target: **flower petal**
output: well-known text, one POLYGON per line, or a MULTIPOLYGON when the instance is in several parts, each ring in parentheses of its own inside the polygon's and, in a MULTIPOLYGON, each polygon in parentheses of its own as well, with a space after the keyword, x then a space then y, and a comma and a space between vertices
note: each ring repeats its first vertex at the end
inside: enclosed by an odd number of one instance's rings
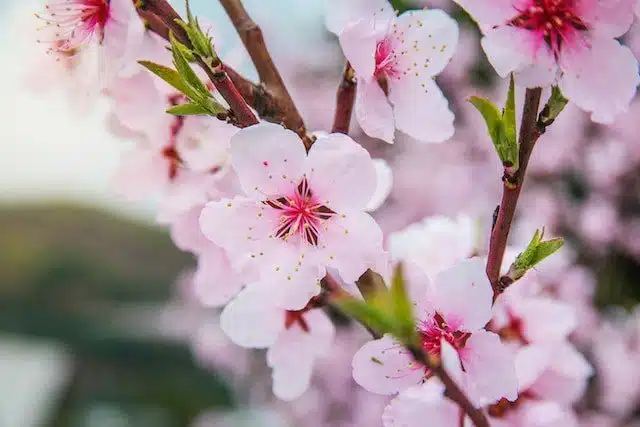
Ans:
POLYGON ((539 45, 536 41, 536 36, 534 32, 510 26, 501 26, 487 32, 485 36, 481 41, 482 46, 489 60, 496 71, 502 78, 507 77, 509 73, 523 70, 532 65, 539 45))
POLYGON ((524 2, 521 0, 492 0, 490 7, 486 3, 476 0, 453 0, 467 11, 478 24, 483 31, 505 23, 519 14, 518 10, 523 10, 519 8, 519 4, 524 2))
POLYGON ((304 161, 306 156, 305 149, 300 138, 293 132, 278 125, 265 122, 242 129, 231 139, 231 145, 232 165, 238 176, 242 188, 247 195, 261 200, 273 196, 288 195, 300 182, 304 161))
POLYGON ((464 348, 460 350, 460 354, 466 375, 467 383, 472 395, 482 406, 493 403, 504 397, 511 401, 515 401, 518 396, 518 387, 514 359, 510 350, 502 344, 498 335, 484 330, 480 330, 472 334, 466 343, 464 348))
POLYGON ((454 115, 448 106, 448 102, 440 89, 432 79, 410 73, 389 82, 389 99, 393 106, 396 127, 401 131, 421 142, 434 143, 446 141, 454 135, 454 115))
POLYGON ((464 259, 452 267, 438 274, 433 285, 433 306, 443 316, 445 321, 455 328, 471 332, 478 330, 485 326, 491 317, 491 312, 493 294, 491 286, 486 276, 484 260, 479 258, 464 259))
POLYGON ((386 30, 390 22, 395 18, 395 14, 391 5, 387 0, 351 0, 347 2, 340 0, 328 0, 326 3, 326 24, 328 29, 332 32, 338 35, 350 24, 362 19, 368 19, 372 28, 378 28, 381 30, 386 30))
POLYGON ((627 110, 631 101, 636 93, 636 89, 640 81, 638 73, 638 63, 631 50, 614 39, 595 38, 590 41, 590 46, 564 50, 560 62, 561 69, 564 73, 559 82, 563 94, 582 109, 591 113, 591 119, 596 122, 608 124, 613 122, 617 115, 627 110))
POLYGON ((369 214, 362 212, 352 212, 344 214, 337 215, 325 222, 319 238, 318 262, 337 270, 345 282, 354 282, 369 268, 374 268, 383 253, 382 243, 383 237, 380 227, 369 214))
MULTIPOLYGON (((395 36, 394 51, 406 53, 398 56, 396 67, 400 73, 412 75, 418 74, 425 80, 435 76, 441 72, 450 61, 457 47, 459 35, 458 25, 456 21, 443 11, 436 9, 405 12, 399 16, 390 35, 395 36)), ((405 78, 402 74, 399 78, 405 78)))
POLYGON ((279 308, 270 300, 269 289, 262 284, 250 284, 233 299, 224 309, 220 318, 220 326, 227 336, 235 343, 240 346, 250 348, 265 348, 271 346, 276 340, 285 327, 285 311, 279 308))
POLYGON ((199 301, 204 305, 210 307, 221 307, 228 303, 242 289, 243 284, 233 270, 230 262, 226 254, 222 249, 211 243, 208 244, 206 249, 200 252, 198 256, 198 266, 193 280, 194 286, 194 290, 199 301))
POLYGON ((609 38, 618 38, 628 31, 633 22, 634 10, 636 4, 636 0, 582 0, 575 3, 578 16, 589 26, 589 30, 594 32, 598 36, 609 38))
POLYGON ((393 184, 393 171, 385 159, 372 159, 376 172, 376 188, 371 198, 364 209, 368 212, 372 212, 380 208, 384 203, 391 192, 393 184))
POLYGON ((376 189, 376 170, 373 162, 368 152, 346 135, 340 134, 332 134, 326 137, 319 138, 310 149, 305 165, 306 176, 311 190, 318 201, 336 212, 363 210, 366 205, 373 195, 376 189))
POLYGON ((374 28, 367 19, 361 19, 351 23, 339 34, 339 41, 345 56, 355 71, 357 76, 364 79, 372 79, 375 69, 375 58, 376 46, 381 33, 374 28))
POLYGON ((359 79, 358 84, 355 111, 355 115, 362 130, 370 137, 377 138, 389 143, 393 143, 395 130, 393 110, 386 96, 375 78, 371 80, 359 79))
POLYGON ((389 395, 421 383, 425 372, 424 368, 416 364, 409 353, 389 335, 385 335, 383 338, 369 342, 360 348, 354 356, 352 364, 353 368, 353 377, 356 382, 368 391, 379 394, 389 395))
POLYGON ((383 427, 424 427, 427 419, 429 427, 449 427, 457 425, 459 418, 459 411, 457 407, 454 403, 443 396, 444 388, 438 380, 434 378, 429 380, 420 386, 410 388, 402 392, 395 398, 390 403, 385 409, 383 415, 383 427))

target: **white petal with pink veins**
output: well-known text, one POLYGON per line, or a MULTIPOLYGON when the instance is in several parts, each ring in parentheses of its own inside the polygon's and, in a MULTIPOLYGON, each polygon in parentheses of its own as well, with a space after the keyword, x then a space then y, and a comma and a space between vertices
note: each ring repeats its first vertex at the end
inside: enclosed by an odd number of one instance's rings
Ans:
POLYGON ((432 79, 410 73, 401 78, 390 80, 389 85, 389 100, 392 102, 396 128, 420 142, 431 143, 436 143, 448 140, 454 133, 454 115, 450 109, 447 100, 440 89, 432 79))
POLYGON ((563 94, 582 109, 590 113, 593 121, 606 124, 612 123, 617 115, 626 111, 636 92, 640 79, 638 72, 638 63, 631 50, 614 39, 592 38, 589 47, 578 46, 573 49, 565 49, 560 59, 560 64, 563 74, 559 82, 563 94))
POLYGON ((261 200, 271 196, 281 196, 290 194, 299 184, 302 176, 304 160, 306 156, 305 149, 300 138, 293 132, 275 124, 267 123, 261 123, 241 130, 231 139, 231 148, 232 164, 243 189, 247 195, 261 200))
POLYGON ((262 284, 250 284, 233 299, 224 309, 220 318, 220 326, 227 336, 238 345, 249 348, 266 348, 275 343, 285 326, 285 311, 275 305, 269 295, 269 289, 262 284))
POLYGON ((510 349, 502 344, 498 335, 484 330, 480 330, 472 334, 466 343, 460 354, 465 372, 468 387, 471 394, 480 405, 484 405, 494 403, 502 398, 506 398, 511 401, 515 401, 518 396, 518 387, 513 354, 510 349))
POLYGON ((421 383, 425 373, 424 367, 414 362, 410 354, 397 342, 389 335, 385 335, 383 338, 369 342, 360 348, 354 356, 352 364, 353 368, 353 377, 356 382, 370 392, 387 395, 392 394, 421 383))
POLYGON ((459 31, 457 22, 447 14, 439 9, 406 12, 399 16, 390 33, 393 41, 393 49, 397 56, 396 66, 400 74, 398 78, 404 78, 404 71, 409 75, 418 74, 425 79, 433 77, 441 72, 450 61, 458 45, 459 31))
POLYGON ((373 162, 368 152, 346 135, 340 134, 332 134, 317 140, 311 148, 305 163, 305 173, 312 192, 319 202, 337 212, 363 210, 366 205, 373 195, 376 189, 376 170, 373 162))
POLYGON ((364 132, 369 136, 380 139, 389 143, 393 143, 395 131, 394 116, 392 107, 382 89, 375 79, 370 80, 360 79, 358 83, 355 109, 355 113, 358 123, 364 132))
POLYGON ((493 293, 491 285, 486 276, 484 259, 478 258, 463 260, 437 275, 432 288, 433 292, 432 300, 434 307, 453 328, 472 332, 480 329, 486 325, 491 317, 491 312, 493 293))
POLYGON ((487 32, 485 37, 481 41, 482 46, 490 62, 498 74, 502 77, 507 77, 509 73, 523 70, 532 65, 539 45, 534 32, 510 26, 502 26, 487 32))

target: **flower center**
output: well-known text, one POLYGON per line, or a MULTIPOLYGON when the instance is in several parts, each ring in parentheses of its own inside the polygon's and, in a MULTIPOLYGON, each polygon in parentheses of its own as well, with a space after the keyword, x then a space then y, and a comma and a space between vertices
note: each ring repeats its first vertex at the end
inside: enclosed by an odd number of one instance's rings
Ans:
POLYGON ((104 34, 104 28, 109 18, 109 0, 51 0, 46 4, 44 13, 36 16, 45 22, 45 28, 52 32, 52 39, 43 41, 50 44, 50 51, 73 51, 92 40, 95 34, 101 44, 104 34))
POLYGON ((397 59, 396 55, 394 52, 393 45, 391 39, 388 37, 377 43, 375 54, 375 70, 374 74, 378 79, 387 77, 391 78, 397 76, 399 72, 396 67, 397 59))
POLYGON ((469 333, 460 331, 453 328, 445 322, 442 316, 437 312, 433 317, 425 321, 420 322, 418 328, 418 332, 424 351, 429 354, 435 356, 440 356, 442 339, 446 340, 453 348, 457 350, 463 347, 470 335, 469 333))
POLYGON ((557 57, 563 44, 568 42, 577 31, 586 31, 588 28, 582 20, 576 13, 575 0, 533 0, 531 5, 526 9, 521 11, 517 17, 511 20, 508 24, 517 27, 537 32, 541 35, 557 57))
POLYGON ((288 197, 284 197, 274 200, 267 200, 265 203, 271 207, 280 211, 280 220, 274 236, 287 240, 293 236, 297 235, 309 244, 316 246, 318 243, 318 237, 321 223, 337 214, 317 201, 308 185, 306 178, 304 178, 292 195, 288 197))

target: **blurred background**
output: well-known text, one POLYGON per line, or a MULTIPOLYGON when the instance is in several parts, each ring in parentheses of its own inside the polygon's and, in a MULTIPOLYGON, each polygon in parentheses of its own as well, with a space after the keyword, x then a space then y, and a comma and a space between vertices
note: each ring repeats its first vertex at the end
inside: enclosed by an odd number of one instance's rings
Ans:
MULTIPOLYGON (((174 247, 165 229, 155 224, 155 201, 130 204, 113 195, 108 185, 124 143, 109 133, 105 121, 109 103, 101 98, 91 108, 80 111, 69 102, 69 88, 34 86, 33 79, 46 79, 48 72, 37 59, 44 52, 32 38, 33 13, 43 7, 40 1, 1 0, 0 9, 0 173, 0 427, 68 426, 73 427, 179 427, 193 425, 292 425, 274 410, 236 411, 255 397, 257 387, 230 374, 229 366, 252 373, 265 369, 245 351, 228 347, 211 314, 194 304, 185 285, 194 260, 174 247)), ((569 107, 545 137, 534 157, 515 241, 527 241, 535 228, 546 224, 554 234, 568 236, 567 264, 577 268, 597 286, 593 294, 601 310, 629 310, 640 299, 640 144, 638 140, 640 106, 636 100, 630 112, 609 129, 591 124, 581 112, 569 107)), ((397 9, 426 6, 447 7, 460 21, 463 29, 458 55, 439 80, 457 115, 458 132, 447 146, 423 147, 401 139, 394 147, 366 139, 354 125, 354 133, 376 156, 388 159, 394 170, 394 190, 376 217, 388 232, 431 214, 454 214, 464 211, 487 223, 500 195, 499 168, 482 124, 463 100, 477 92, 500 102, 504 97, 504 82, 498 82, 480 50, 477 31, 464 14, 444 1, 393 2, 397 9), (432 168, 430 177, 419 175, 432 168)), ((268 45, 311 129, 328 129, 333 115, 334 97, 344 62, 336 39, 323 27, 324 0, 244 0, 247 10, 263 29, 268 45)), ((223 41, 242 70, 251 77, 255 76, 234 31, 216 0, 191 0, 194 13, 213 22, 217 41, 223 41)), ((637 54, 640 47, 638 23, 625 39, 637 54)))

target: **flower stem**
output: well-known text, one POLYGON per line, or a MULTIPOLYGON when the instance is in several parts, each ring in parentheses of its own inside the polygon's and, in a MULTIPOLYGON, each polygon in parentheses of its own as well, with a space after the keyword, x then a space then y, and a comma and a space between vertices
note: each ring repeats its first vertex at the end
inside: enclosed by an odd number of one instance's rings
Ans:
POLYGON ((349 62, 347 62, 345 68, 342 79, 337 91, 335 115, 332 130, 333 133, 339 133, 348 134, 350 124, 355 100, 357 83, 354 70, 349 62))
POLYGON ((486 269, 487 276, 491 283, 494 293, 494 300, 504 289, 500 281, 500 271, 509 235, 529 160, 535 145, 542 132, 538 124, 538 112, 542 89, 535 88, 526 90, 524 106, 521 123, 519 139, 519 168, 515 171, 511 168, 505 167, 503 179, 504 184, 502 198, 494 225, 491 232, 488 259, 486 269))

